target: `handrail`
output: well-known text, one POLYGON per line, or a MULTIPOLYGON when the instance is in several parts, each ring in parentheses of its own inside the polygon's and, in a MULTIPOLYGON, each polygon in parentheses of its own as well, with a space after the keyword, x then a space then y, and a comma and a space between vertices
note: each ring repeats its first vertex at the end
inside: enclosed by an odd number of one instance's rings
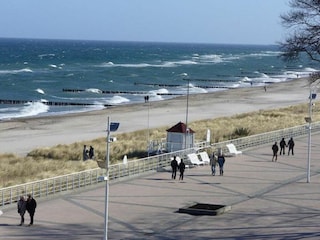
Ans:
MULTIPOLYGON (((123 180, 129 177, 135 177, 147 172, 158 171, 162 171, 169 166, 172 159, 174 155, 184 159, 188 165, 186 155, 192 152, 207 150, 215 151, 220 148, 224 151, 227 151, 226 144, 233 143, 238 149, 242 150, 274 142, 279 141, 283 138, 288 138, 302 136, 308 134, 309 129, 307 125, 298 126, 279 130, 226 141, 212 144, 205 142, 197 143, 194 148, 152 156, 136 160, 129 161, 125 164, 121 163, 115 164, 109 166, 109 180, 113 182, 123 180)), ((35 198, 41 198, 72 191, 102 182, 103 180, 98 177, 106 175, 105 170, 106 169, 97 168, 93 169, 65 175, 55 177, 27 183, 4 188, 0 189, 0 207, 6 207, 16 203, 20 196, 32 193, 35 198)), ((320 132, 320 122, 316 122, 311 125, 312 132, 320 132)))

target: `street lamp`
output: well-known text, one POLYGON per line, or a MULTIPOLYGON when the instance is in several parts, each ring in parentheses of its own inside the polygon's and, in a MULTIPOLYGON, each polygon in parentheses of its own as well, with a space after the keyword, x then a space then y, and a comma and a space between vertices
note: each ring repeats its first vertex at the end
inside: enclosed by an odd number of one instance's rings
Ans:
POLYGON ((190 80, 188 76, 187 81, 188 79, 187 92, 187 99, 186 114, 186 123, 185 138, 185 149, 187 149, 188 132, 188 119, 189 103, 189 98, 190 84, 190 80))
MULTIPOLYGON (((316 93, 314 93, 314 89, 316 89, 316 86, 320 83, 319 81, 320 79, 317 79, 313 81, 311 80, 312 81, 309 86, 310 91, 309 96, 309 116, 305 118, 305 120, 308 124, 308 153, 307 172, 307 183, 310 183, 310 173, 311 155, 311 139, 312 125, 311 127, 312 121, 312 109, 313 105, 312 100, 316 99, 316 93)), ((319 75, 315 75, 316 78, 319 75)))
POLYGON ((148 158, 150 155, 150 150, 151 152, 150 143, 150 105, 149 96, 147 96, 146 101, 147 99, 146 103, 148 104, 148 109, 147 124, 148 129, 147 136, 147 144, 148 158))
POLYGON ((308 124, 308 155, 307 172, 307 183, 310 183, 310 172, 311 154, 311 138, 312 126, 311 128, 312 120, 312 109, 313 105, 312 100, 314 100, 316 98, 316 94, 314 92, 313 94, 310 87, 309 104, 309 116, 305 118, 305 119, 308 124))
POLYGON ((109 193, 109 158, 110 160, 109 153, 109 148, 110 148, 109 144, 112 140, 113 142, 115 138, 114 137, 111 141, 110 134, 110 132, 114 132, 118 129, 119 125, 119 123, 117 122, 110 122, 110 118, 108 116, 107 129, 107 139, 106 158, 106 175, 104 178, 105 182, 106 180, 105 197, 105 223, 104 236, 104 240, 107 240, 108 238, 108 211, 109 193))

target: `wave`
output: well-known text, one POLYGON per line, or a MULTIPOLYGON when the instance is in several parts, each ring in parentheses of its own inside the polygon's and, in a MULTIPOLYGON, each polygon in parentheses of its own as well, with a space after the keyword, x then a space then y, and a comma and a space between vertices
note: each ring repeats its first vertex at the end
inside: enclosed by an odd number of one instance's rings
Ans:
POLYGON ((199 58, 200 62, 213 63, 219 63, 224 62, 224 60, 222 56, 221 55, 211 54, 204 54, 206 55, 201 55, 199 58))
POLYGON ((100 94, 103 92, 99 89, 95 88, 90 88, 86 89, 86 92, 96 93, 100 94))
POLYGON ((130 100, 126 98, 121 96, 116 95, 111 98, 112 99, 107 100, 107 103, 112 105, 123 104, 121 103, 126 103, 130 102, 130 100))
POLYGON ((41 54, 37 56, 41 59, 48 57, 55 57, 55 54, 41 54))
POLYGON ((35 90, 37 92, 41 94, 45 94, 45 92, 41 89, 39 88, 35 90))
POLYGON ((32 73, 33 71, 29 68, 23 68, 25 69, 11 70, 0 70, 0 74, 11 74, 26 73, 32 73))
POLYGON ((112 62, 103 63, 99 66, 102 67, 116 67, 133 68, 142 68, 153 67, 157 68, 170 67, 175 67, 181 65, 193 65, 198 64, 197 62, 190 60, 181 60, 179 61, 167 61, 160 64, 151 64, 145 63, 127 64, 116 64, 112 62))
POLYGON ((50 108, 48 105, 42 103, 37 101, 38 102, 32 102, 26 103, 23 107, 19 108, 16 107, 12 108, 7 108, 9 109, 9 113, 0 114, 0 119, 5 120, 3 119, 8 119, 17 118, 35 116, 44 113, 48 112, 50 108))

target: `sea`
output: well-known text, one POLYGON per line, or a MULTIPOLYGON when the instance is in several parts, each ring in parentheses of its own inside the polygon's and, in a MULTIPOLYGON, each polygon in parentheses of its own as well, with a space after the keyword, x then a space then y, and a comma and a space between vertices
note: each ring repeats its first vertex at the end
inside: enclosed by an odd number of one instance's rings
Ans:
POLYGON ((281 53, 278 45, 241 45, 219 44, 145 42, 60 40, 26 39, 16 39, 0 38, 0 120, 2 121, 24 117, 61 115, 71 113, 97 110, 119 105, 158 101, 177 97, 182 95, 224 91, 237 88, 260 87, 274 83, 287 81, 306 76, 320 69, 316 64, 304 57, 292 62, 285 62, 279 57, 281 53))

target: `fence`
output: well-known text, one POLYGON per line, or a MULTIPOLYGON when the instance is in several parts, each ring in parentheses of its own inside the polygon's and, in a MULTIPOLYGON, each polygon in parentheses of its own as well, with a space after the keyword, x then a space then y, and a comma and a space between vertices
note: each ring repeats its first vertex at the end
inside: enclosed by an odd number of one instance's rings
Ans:
MULTIPOLYGON (((175 156, 185 159, 187 154, 195 151, 212 150, 214 151, 219 148, 226 152, 225 144, 232 143, 238 148, 242 150, 261 145, 272 143, 281 139, 286 138, 302 136, 308 134, 309 130, 308 125, 302 125, 296 127, 255 135, 213 144, 209 144, 205 142, 197 143, 195 148, 191 149, 186 149, 179 151, 158 155, 136 160, 128 161, 126 164, 120 163, 109 166, 109 181, 119 181, 131 177, 135 177, 147 172, 158 171, 164 171, 162 170, 170 165, 171 159, 175 156)), ((80 172, 37 181, 0 189, 0 207, 5 207, 17 202, 20 196, 32 193, 35 198, 41 198, 51 196, 56 194, 65 193, 79 189, 102 182, 103 180, 99 177, 105 175, 105 170, 100 168, 80 172)), ((312 123, 312 132, 316 132, 320 131, 320 122, 312 123)))

